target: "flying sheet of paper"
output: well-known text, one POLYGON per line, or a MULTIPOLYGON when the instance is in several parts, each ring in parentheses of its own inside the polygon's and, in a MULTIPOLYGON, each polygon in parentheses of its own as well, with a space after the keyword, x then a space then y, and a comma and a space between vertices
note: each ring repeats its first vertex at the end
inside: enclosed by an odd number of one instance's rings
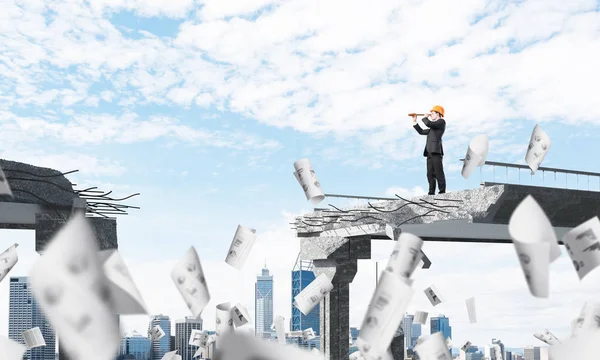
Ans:
POLYGON ((210 295, 200 260, 194 247, 192 245, 186 252, 181 260, 176 264, 171 273, 171 277, 190 311, 195 318, 198 318, 210 300, 210 295))
POLYGON ((446 343, 444 336, 441 332, 436 332, 428 336, 422 336, 422 341, 413 347, 421 360, 452 360, 452 357, 446 343))
POLYGON ((231 311, 233 320, 236 327, 239 327, 252 322, 250 318, 250 316, 247 310, 242 304, 238 303, 233 307, 231 311))
POLYGON ((279 344, 286 344, 285 332, 284 321, 285 321, 284 317, 280 316, 276 316, 274 320, 274 321, 273 325, 277 335, 277 340, 279 344))
POLYGON ((413 294, 408 279, 383 271, 372 297, 360 330, 356 344, 363 356, 369 359, 373 357, 384 356, 388 350, 394 336, 403 319, 405 311, 408 306, 413 294))
POLYGON ((156 341, 160 339, 165 336, 165 332, 164 331, 160 326, 161 325, 154 325, 149 332, 150 338, 151 336, 152 341, 156 341))
POLYGON ((469 341, 468 341, 461 347, 461 351, 467 352, 466 351, 468 350, 472 343, 469 341))
POLYGON ((9 185, 8 180, 5 175, 5 174, 0 166, 0 195, 8 195, 13 198, 13 195, 9 185))
POLYGON ((596 216, 574 228, 564 235, 562 239, 573 263, 580 280, 584 278, 587 274, 600 265, 600 219, 596 216))
POLYGON ((114 249, 99 251, 99 258, 103 265, 104 271, 109 281, 112 295, 115 305, 115 310, 117 314, 128 315, 149 314, 145 303, 119 252, 114 249))
POLYGON ((588 301, 584 305, 577 320, 577 330, 583 329, 585 330, 596 329, 600 328, 600 303, 588 301))
POLYGON ((27 349, 33 349, 31 348, 46 346, 46 343, 44 338, 39 327, 37 327, 27 330, 22 333, 22 336, 25 342, 27 349))
POLYGON ((431 285, 430 287, 424 290, 425 295, 432 305, 432 306, 436 306, 441 303, 443 302, 443 298, 441 297, 440 293, 436 288, 435 286, 431 285))
POLYGON ((471 298, 466 299, 466 305, 469 319, 470 323, 476 323, 477 321, 476 311, 475 302, 475 298, 473 297, 469 297, 471 298))
POLYGON ((255 242, 256 238, 255 230, 239 225, 238 226, 226 257, 225 262, 236 269, 241 270, 255 242))
POLYGON ((176 350, 169 352, 165 353, 161 359, 162 360, 175 360, 175 356, 177 352, 177 350, 176 350))
POLYGON ((542 332, 534 333, 533 336, 539 340, 549 345, 555 345, 561 343, 561 341, 551 332, 547 329, 546 329, 542 332))
POLYGON ((244 333, 235 332, 227 334, 223 339, 223 348, 220 355, 219 360, 241 360, 245 359, 276 360, 323 360, 323 354, 304 350, 294 346, 282 345, 272 341, 268 341, 250 336, 244 333))
POLYGON ((205 331, 197 329, 192 329, 189 340, 188 344, 192 346, 205 347, 207 343, 208 339, 208 333, 205 331))
POLYGON ((61 228, 45 249, 44 254, 34 265, 30 272, 30 287, 42 310, 59 337, 65 340, 62 342, 69 357, 74 359, 103 360, 113 359, 120 345, 120 332, 115 316, 109 283, 103 271, 102 265, 98 258, 98 247, 93 230, 83 215, 79 214, 72 217, 70 221, 61 228))
POLYGON ((10 247, 0 254, 0 283, 5 278, 15 265, 18 261, 18 256, 16 248, 20 245, 16 243, 10 247))
POLYGON ((530 291, 532 295, 541 298, 547 298, 549 295, 549 264, 559 258, 561 253, 553 226, 543 210, 531 195, 528 195, 514 210, 509 220, 508 229, 511 237, 530 291))
POLYGON ((471 140, 467 151, 461 172, 462 176, 466 179, 468 179, 472 172, 476 167, 485 165, 485 160, 486 162, 489 146, 489 141, 487 135, 483 134, 475 137, 471 140))
POLYGON ((540 126, 536 124, 533 130, 529 144, 528 149, 526 153, 525 160, 528 165, 532 171, 534 175, 541 163, 543 161, 551 146, 551 141, 547 134, 542 130, 540 126))
POLYGON ((304 315, 308 315, 313 309, 333 288, 331 281, 325 274, 321 274, 298 294, 294 299, 293 305, 297 307, 304 315))
POLYGON ((422 239, 412 234, 404 232, 405 233, 401 233, 390 256, 386 270, 387 271, 408 278, 413 274, 421 260, 422 254, 421 250, 423 243, 422 239))
POLYGON ((19 343, 14 341, 3 335, 0 335, 0 351, 2 354, 2 360, 22 360, 24 355, 27 350, 25 346, 19 343))
POLYGON ((194 353, 193 358, 202 357, 202 358, 206 358, 206 356, 203 356, 206 351, 206 349, 201 347, 194 353))
MULTIPOLYGON (((311 328, 309 328, 302 331, 303 342, 309 341, 315 338, 316 338, 316 336, 314 330, 311 328)), ((351 340, 351 337, 350 338, 351 340)))
POLYGON ((172 360, 182 360, 182 356, 178 354, 175 354, 172 358, 172 360))
POLYGON ((314 205, 315 205, 322 201, 325 197, 324 193, 318 180, 315 172, 313 168, 308 159, 304 158, 296 161, 294 165, 295 170, 294 175, 303 189, 307 200, 311 200, 314 205))
POLYGON ((577 337, 571 338, 559 344, 549 347, 549 358, 553 360, 598 360, 598 343, 600 343, 600 330, 590 330, 581 334, 577 337))
POLYGON ((416 311, 414 315, 414 322, 419 323, 423 325, 425 325, 428 317, 428 312, 420 311, 416 311))
POLYGON ((231 306, 229 302, 225 302, 217 305, 216 308, 216 333, 215 331, 216 340, 215 344, 217 349, 220 349, 220 338, 226 334, 234 331, 233 319, 232 317, 231 306))

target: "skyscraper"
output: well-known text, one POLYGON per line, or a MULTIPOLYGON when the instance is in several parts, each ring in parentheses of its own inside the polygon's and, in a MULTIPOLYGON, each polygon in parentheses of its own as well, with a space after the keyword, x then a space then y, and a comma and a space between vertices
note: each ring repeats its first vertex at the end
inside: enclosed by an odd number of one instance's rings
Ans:
POLYGON ((439 315, 438 317, 432 317, 430 320, 430 333, 432 334, 436 332, 442 332, 445 338, 445 339, 452 338, 451 327, 449 323, 449 319, 443 315, 439 315))
POLYGON ((539 347, 528 346, 524 348, 524 359, 527 360, 541 360, 541 354, 540 347, 539 347))
POLYGON ((415 345, 417 341, 417 340, 422 334, 422 324, 418 323, 414 323, 412 324, 411 333, 411 337, 410 348, 407 344, 407 348, 408 348, 412 349, 415 345))
POLYGON ((408 349, 412 348, 412 340, 413 336, 412 332, 413 326, 414 315, 406 314, 403 320, 402 324, 405 338, 404 341, 406 348, 408 349))
POLYGON ((273 277, 269 272, 266 266, 262 269, 262 274, 257 276, 257 279, 255 287, 255 336, 260 337, 264 337, 268 334, 270 337, 272 322, 273 324, 273 277))
POLYGON ((320 334, 320 305, 317 305, 309 314, 305 315, 297 308, 293 304, 294 298, 316 278, 314 273, 312 270, 312 260, 300 260, 299 256, 292 272, 292 308, 291 331, 299 331, 312 328, 318 337, 320 334))
POLYGON ((127 358, 132 358, 138 360, 150 360, 151 341, 150 338, 144 336, 135 331, 132 332, 121 339, 120 355, 128 355, 127 358))
POLYGON ((182 356, 182 360, 193 360, 193 356, 198 348, 194 346, 189 345, 189 340, 191 336, 193 330, 202 330, 203 323, 202 319, 198 319, 191 317, 186 317, 185 319, 176 321, 175 328, 175 349, 171 350, 178 350, 178 354, 182 356))
POLYGON ((169 316, 160 314, 152 317, 149 323, 148 331, 150 331, 154 326, 159 325, 166 334, 160 339, 156 341, 151 341, 151 360, 161 360, 165 353, 171 351, 171 324, 169 316))
POLYGON ((25 344, 22 335, 23 332, 32 328, 39 327, 46 343, 46 346, 34 348, 26 352, 27 359, 32 360, 40 360, 55 359, 56 345, 56 340, 54 331, 30 291, 28 283, 28 277, 11 277, 9 291, 9 338, 22 344, 25 344))

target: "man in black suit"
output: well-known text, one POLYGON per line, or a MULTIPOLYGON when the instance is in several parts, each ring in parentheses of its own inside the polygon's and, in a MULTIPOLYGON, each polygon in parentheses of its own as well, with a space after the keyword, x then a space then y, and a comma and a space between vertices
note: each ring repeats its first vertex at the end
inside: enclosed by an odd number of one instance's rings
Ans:
POLYGON ((427 177, 429 185, 429 195, 435 195, 436 179, 440 195, 446 192, 446 183, 442 160, 444 155, 442 142, 442 138, 445 131, 446 123, 444 119, 444 108, 436 104, 432 109, 430 114, 426 114, 422 121, 429 128, 424 130, 417 124, 417 115, 412 115, 413 122, 413 126, 418 133, 422 135, 427 135, 426 144, 423 154, 427 159, 427 177))

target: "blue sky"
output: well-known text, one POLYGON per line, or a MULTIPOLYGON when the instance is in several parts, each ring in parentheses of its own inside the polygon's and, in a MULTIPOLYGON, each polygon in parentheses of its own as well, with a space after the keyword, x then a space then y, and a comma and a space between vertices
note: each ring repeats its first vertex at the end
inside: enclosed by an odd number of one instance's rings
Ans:
MULTIPOLYGON (((212 306, 233 297, 253 308, 253 280, 265 259, 279 280, 275 311, 289 319, 289 271, 297 254, 297 241, 287 225, 291 216, 311 209, 292 174, 294 160, 309 157, 326 193, 379 196, 418 195, 426 188, 424 141, 412 128, 408 112, 425 111, 438 102, 446 108, 448 126, 444 140, 448 191, 477 187, 481 180, 493 181, 492 168, 475 174, 466 182, 460 175, 460 162, 472 137, 485 132, 491 138, 488 160, 522 164, 529 139, 536 122, 552 138, 552 147, 543 165, 600 172, 596 154, 600 114, 595 87, 600 81, 596 63, 600 54, 598 1, 562 2, 508 1, 489 4, 476 0, 450 5, 441 0, 405 3, 383 1, 367 6, 362 2, 266 1, 122 0, 85 2, 73 1, 8 2, 0 26, 0 157, 63 170, 81 169, 69 178, 81 188, 90 185, 113 191, 116 196, 139 192, 143 195, 129 202, 142 208, 118 220, 120 248, 152 310, 178 318, 188 315, 168 277, 170 267, 193 244, 216 278, 212 306), (259 243, 242 275, 221 264, 238 223, 258 229, 259 243), (228 283, 241 285, 236 291, 228 283)), ((511 302, 530 301, 511 247, 503 247, 506 257, 488 258, 485 246, 428 244, 441 266, 422 281, 458 281, 478 269, 478 262, 463 264, 460 255, 471 251, 488 268, 489 279, 478 273, 470 289, 454 289, 467 297, 488 291, 491 282, 514 275, 514 288, 506 289, 511 302)), ((456 342, 469 339, 481 347, 497 336, 513 347, 536 343, 525 326, 533 316, 543 328, 552 326, 546 305, 535 301, 533 309, 515 310, 515 320, 490 319, 507 311, 501 302, 489 311, 488 323, 475 329, 460 322, 456 342)), ((32 234, 5 230, 0 233, 0 245, 6 248, 18 239, 22 258, 11 275, 25 275, 34 260, 32 234)), ((369 298, 359 293, 371 283, 374 262, 364 262, 355 282, 356 303, 351 325, 359 325, 369 298)), ((125 330, 144 330, 147 317, 125 318, 125 330)), ((583 303, 575 303, 556 333, 568 333, 569 322, 583 303)), ((7 282, 0 284, 0 306, 8 307, 7 282)), ((459 304, 445 310, 448 316, 465 317, 459 304)), ((521 183, 541 183, 541 174, 532 179, 522 171, 521 183)), ((391 249, 387 243, 373 255, 385 259, 391 249)), ((206 310, 208 328, 214 327, 214 310, 206 310)), ((0 333, 6 333, 6 315, 0 310, 0 333)), ((586 297, 575 276, 565 275, 586 297)), ((496 181, 504 180, 504 170, 496 170, 496 181)), ((512 170, 508 181, 516 181, 516 171, 512 170)), ((580 179, 581 189, 588 187, 586 180, 580 179)), ((600 189, 596 178, 591 188, 600 189)))

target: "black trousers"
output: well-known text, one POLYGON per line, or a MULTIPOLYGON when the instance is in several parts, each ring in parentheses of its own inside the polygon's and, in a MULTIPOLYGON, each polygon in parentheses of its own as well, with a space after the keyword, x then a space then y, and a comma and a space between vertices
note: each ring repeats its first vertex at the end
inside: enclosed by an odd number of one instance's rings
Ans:
POLYGON ((439 193, 445 193, 446 189, 446 183, 445 176, 443 168, 443 156, 439 154, 427 154, 427 177, 429 185, 429 194, 431 195, 435 194, 436 180, 438 185, 439 193))

